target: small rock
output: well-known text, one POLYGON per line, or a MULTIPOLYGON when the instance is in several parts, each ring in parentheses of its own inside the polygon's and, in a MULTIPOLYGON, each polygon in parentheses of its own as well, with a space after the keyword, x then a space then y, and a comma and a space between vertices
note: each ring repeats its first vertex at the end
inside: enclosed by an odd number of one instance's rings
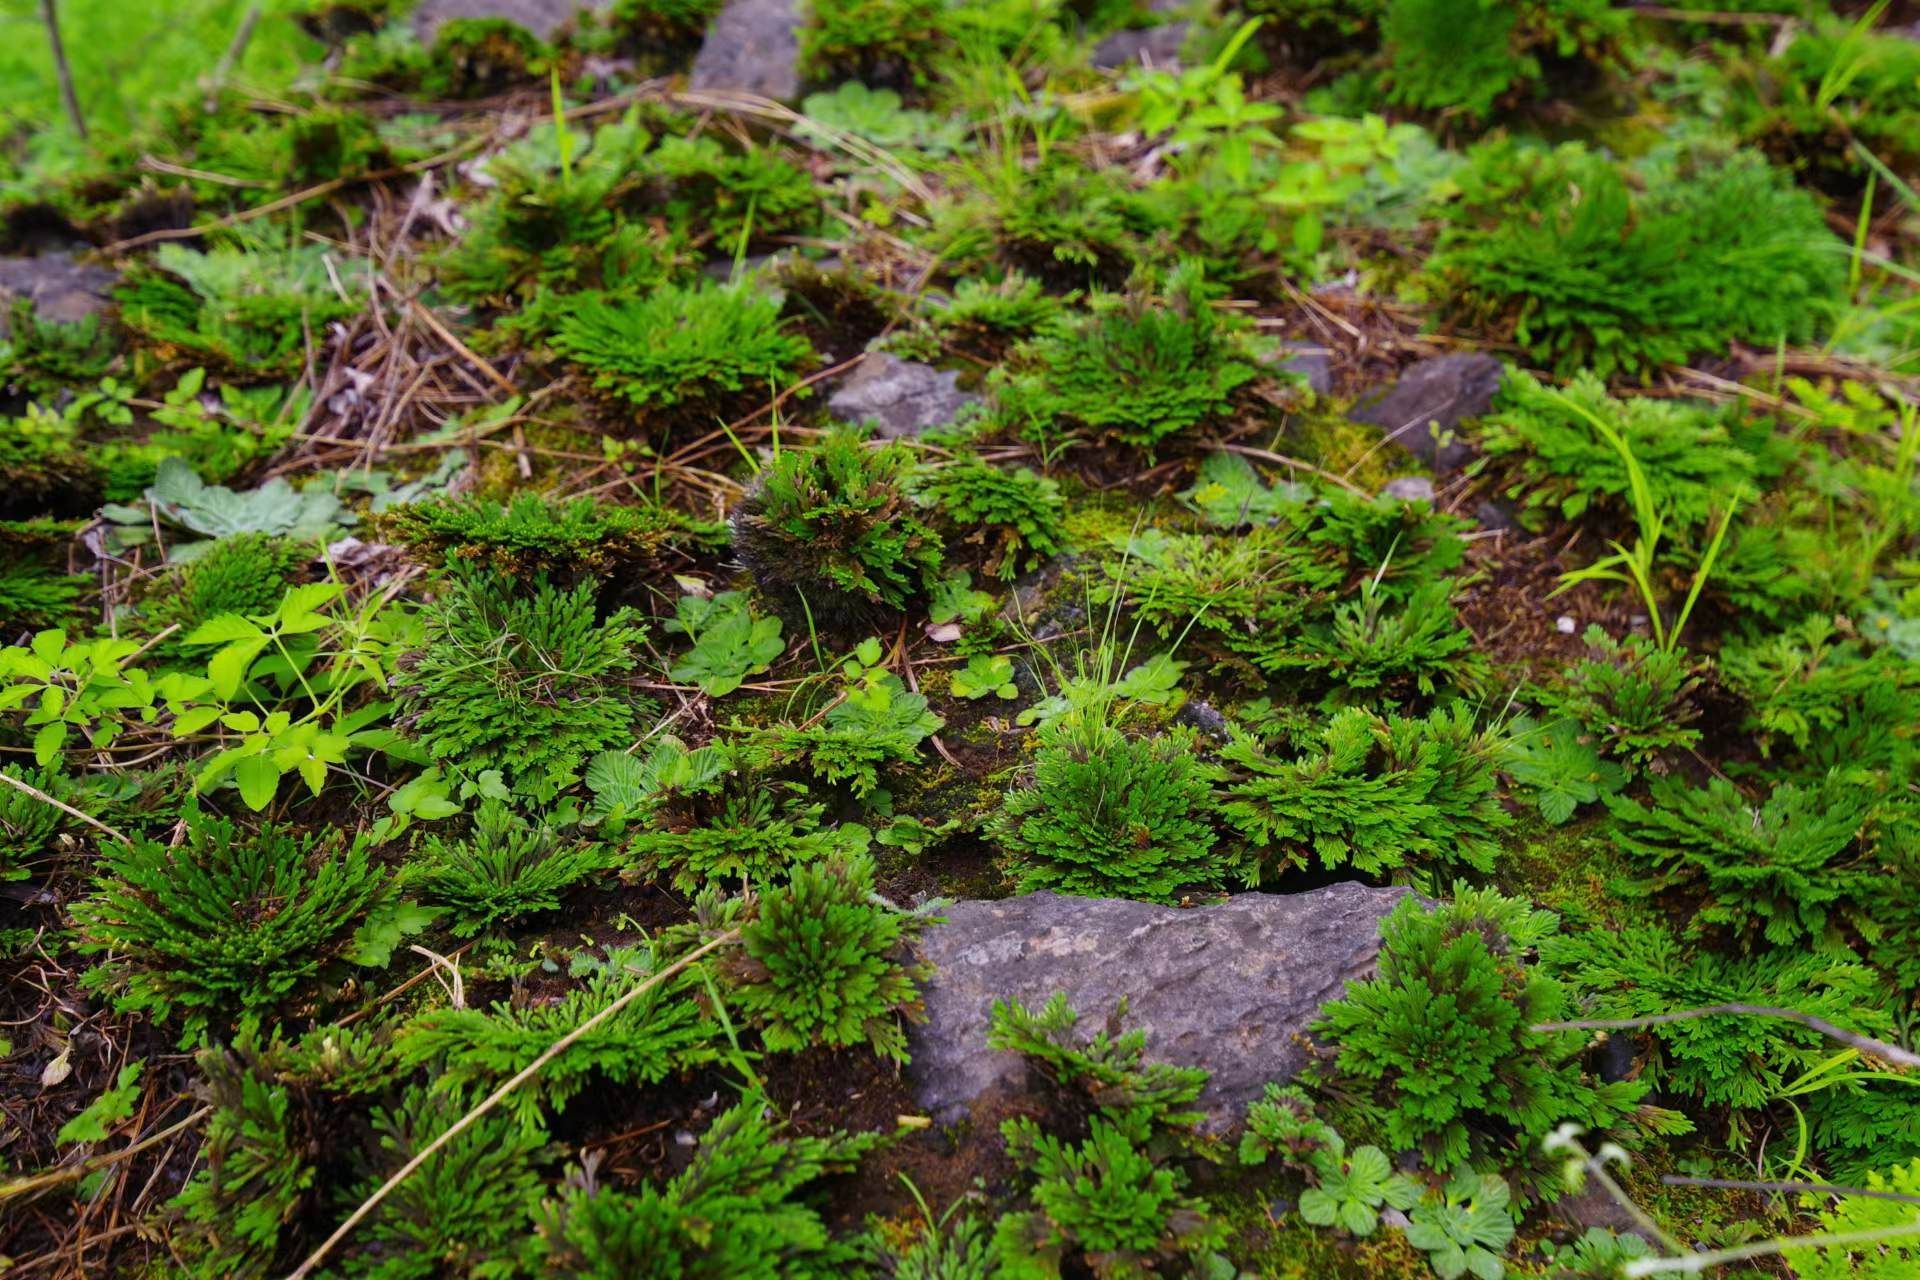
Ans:
POLYGON ((1460 422, 1485 414, 1498 390, 1504 368, 1498 359, 1482 353, 1448 355, 1422 361, 1408 368, 1392 388, 1362 400, 1348 416, 1354 421, 1383 428, 1391 440, 1427 462, 1442 477, 1475 457, 1475 449, 1454 433, 1460 422))
POLYGON ((1570 635, 1575 633, 1577 629, 1577 622, 1572 616, 1562 615, 1556 621, 1556 628, 1559 633, 1570 635))
POLYGON ((1117 31, 1107 36, 1096 45, 1091 55, 1091 65, 1097 69, 1110 70, 1121 68, 1135 63, 1163 69, 1176 68, 1180 65, 1180 52, 1190 29, 1185 21, 1136 30, 1117 31))
POLYGON ((1303 343, 1283 343, 1279 349, 1280 357, 1273 364, 1279 372, 1296 374, 1304 378, 1308 387, 1317 395, 1327 395, 1332 389, 1333 383, 1331 355, 1327 348, 1303 343))
POLYGON ((38 318, 72 324, 104 310, 120 277, 108 268, 76 261, 68 252, 51 252, 32 257, 0 257, 0 335, 6 334, 6 305, 16 296, 32 300, 38 318))
POLYGON ((1210 704, 1201 700, 1193 700, 1184 704, 1174 717, 1174 723, 1191 728, 1202 735, 1224 742, 1229 741, 1231 736, 1228 722, 1225 716, 1210 704))
POLYGON ((1500 533, 1515 532, 1520 528, 1515 511, 1509 503, 1487 499, 1476 507, 1474 515, 1480 528, 1487 531, 1500 533))
POLYGON ((977 402, 979 397, 957 390, 957 373, 940 371, 924 364, 902 360, 882 351, 866 354, 828 400, 828 411, 840 420, 856 424, 872 419, 879 423, 877 434, 886 439, 917 436, 928 430, 952 423, 962 409, 977 402))
POLYGON ((581 9, 605 8, 605 0, 592 4, 584 0, 422 0, 414 10, 413 22, 416 33, 423 44, 431 45, 441 26, 455 19, 499 19, 511 22, 543 40, 549 39, 581 9))
POLYGON ((1128 1001, 1126 1026, 1145 1030, 1151 1059, 1207 1068, 1212 1076, 1198 1103, 1215 1131, 1235 1125, 1269 1081, 1286 1081, 1307 1061, 1300 1037, 1326 1003, 1343 995, 1347 982, 1372 972, 1381 921, 1407 890, 1342 883, 1296 895, 1243 894, 1197 909, 1039 893, 998 901, 961 901, 945 910, 946 921, 924 934, 920 953, 936 970, 923 989, 928 1021, 912 1028, 910 1080, 917 1102, 941 1123, 953 1123, 987 1092, 1023 1087, 1025 1067, 1018 1055, 990 1050, 985 1040, 993 1001, 1010 997, 1036 1008, 1063 991, 1089 1030, 1101 1027, 1123 997, 1128 1001))
POLYGON ((1424 476, 1406 476, 1393 479, 1382 490, 1382 495, 1404 501, 1426 501, 1430 503, 1434 500, 1435 491, 1432 479, 1424 476))
POLYGON ((799 0, 730 0, 715 18, 689 72, 691 87, 698 90, 736 90, 787 102, 797 98, 800 90, 798 28, 800 23, 799 0))

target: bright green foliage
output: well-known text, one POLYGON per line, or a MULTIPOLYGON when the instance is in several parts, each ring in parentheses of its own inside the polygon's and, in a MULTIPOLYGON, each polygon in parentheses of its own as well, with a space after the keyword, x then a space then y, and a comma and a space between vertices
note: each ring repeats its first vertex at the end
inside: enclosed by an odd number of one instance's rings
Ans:
POLYGON ((56 1141, 62 1144, 89 1144, 105 1142, 114 1129, 131 1117, 145 1087, 138 1082, 144 1066, 143 1060, 136 1059, 120 1070, 113 1084, 104 1088, 88 1105, 60 1126, 56 1133, 56 1141))
POLYGON ((1660 365, 1722 350, 1731 339, 1764 346, 1811 337, 1823 308, 1837 300, 1846 261, 1813 200, 1758 157, 1744 154, 1719 162, 1708 160, 1649 174, 1647 191, 1636 196, 1612 161, 1573 147, 1552 153, 1516 150, 1495 152, 1487 163, 1518 167, 1532 191, 1519 200, 1508 190, 1469 210, 1430 263, 1455 313, 1511 334, 1534 362, 1568 377, 1588 368, 1597 375, 1647 376, 1660 365), (1473 213, 1497 213, 1497 220, 1478 222, 1473 213))
POLYGON ((482 570, 457 572, 445 578, 441 597, 427 614, 425 645, 396 683, 404 719, 401 726, 427 753, 476 773, 492 767, 519 781, 536 798, 551 798, 594 751, 628 743, 636 713, 647 704, 620 686, 621 674, 633 668, 646 633, 638 614, 624 608, 597 620, 591 581, 563 591, 536 574, 529 591, 519 591, 512 581, 482 570))
POLYGON ((769 293, 707 282, 692 288, 664 286, 636 297, 614 298, 588 292, 562 300, 552 343, 555 351, 586 368, 594 385, 644 411, 697 409, 722 403, 744 391, 762 397, 784 388, 813 358, 806 340, 782 330, 779 299, 769 293))
POLYGON ((1645 636, 1633 633, 1616 642, 1596 624, 1589 626, 1583 637, 1593 655, 1565 670, 1557 683, 1537 692, 1538 701, 1576 721, 1607 754, 1642 768, 1666 751, 1690 748, 1699 741, 1701 731, 1691 726, 1701 712, 1691 696, 1699 686, 1702 666, 1682 649, 1663 649, 1645 636))
POLYGON ((73 415, 53 413, 33 406, 21 417, 0 416, 0 469, 10 478, 10 490, 1 509, 9 516, 73 515, 97 501, 103 481, 98 461, 84 449, 80 428, 73 415))
MULTIPOLYGON (((1866 1034, 1884 1034, 1890 1025, 1885 1015, 1872 1011, 1882 1000, 1880 978, 1846 951, 1818 952, 1775 949, 1744 959, 1709 951, 1689 952, 1663 927, 1632 926, 1620 930, 1583 929, 1548 938, 1541 946, 1542 961, 1592 999, 1587 1014, 1599 1018, 1630 1018, 1725 1003, 1791 1008, 1866 1034)), ((1785 1019, 1721 1015, 1662 1024, 1647 1029, 1658 1048, 1646 1077, 1665 1091, 1690 1095, 1710 1106, 1762 1107, 1784 1083, 1832 1052, 1832 1043, 1815 1031, 1785 1019)))
MULTIPOLYGON (((397 1038, 398 1053, 411 1065, 430 1065, 441 1084, 457 1091, 470 1085, 489 1089, 526 1067, 550 1046, 663 967, 668 960, 647 947, 608 948, 604 958, 586 957, 587 978, 558 1001, 519 1009, 504 1001, 487 1010, 445 1007, 422 1014, 406 1026, 397 1038)), ((542 1105, 561 1107, 597 1077, 630 1088, 653 1084, 677 1070, 711 1060, 717 1029, 692 996, 698 985, 686 977, 655 985, 550 1061, 514 1101, 526 1120, 538 1119, 542 1105)))
POLYGON ((1457 1171, 1439 1194, 1430 1193, 1413 1211, 1406 1235, 1408 1243, 1426 1252, 1439 1280, 1454 1280, 1469 1273, 1481 1280, 1501 1280, 1505 1270, 1502 1256, 1516 1229, 1509 1209, 1511 1194, 1504 1179, 1463 1168, 1457 1171))
POLYGON ((208 1048, 198 1056, 205 1098, 212 1106, 196 1171, 173 1202, 185 1225, 172 1236, 173 1247, 186 1259, 189 1275, 204 1278, 235 1277, 252 1280, 285 1273, 280 1264, 296 1218, 312 1206, 316 1176, 309 1116, 297 1100, 295 1089, 261 1070, 243 1054, 208 1048))
POLYGON ((427 902, 448 908, 454 934, 465 937, 488 931, 526 915, 558 907, 568 889, 626 862, 620 852, 597 843, 578 843, 544 822, 531 822, 495 799, 481 804, 470 836, 455 838, 429 832, 410 855, 401 879, 404 886, 427 902))
POLYGON ((1314 859, 1328 869, 1349 865, 1370 876, 1408 866, 1425 869, 1461 863, 1480 871, 1491 871, 1499 850, 1498 834, 1509 822, 1495 796, 1497 747, 1476 730, 1471 710, 1459 704, 1422 718, 1378 717, 1356 707, 1339 712, 1327 723, 1318 742, 1291 760, 1276 760, 1252 738, 1237 737, 1221 754, 1237 771, 1219 811, 1260 850, 1263 863, 1275 870, 1303 867, 1314 859))
POLYGON ((292 581, 311 556, 311 547, 294 540, 255 531, 219 537, 141 605, 142 611, 157 629, 176 623, 182 628, 165 652, 183 655, 193 651, 178 640, 209 620, 224 614, 270 615, 281 602, 292 581))
MULTIPOLYGON (((322 331, 326 323, 355 314, 363 304, 365 285, 357 287, 362 299, 348 301, 335 291, 327 271, 325 248, 316 244, 284 249, 219 247, 203 252, 167 242, 159 247, 152 267, 135 276, 117 293, 124 323, 151 339, 193 353, 194 357, 261 376, 298 374, 304 354, 302 333, 322 331)), ((356 282, 348 260, 337 265, 350 298, 354 296, 356 282)))
POLYGON ((942 727, 942 719, 930 711, 925 696, 907 690, 898 677, 886 672, 848 690, 843 700, 831 706, 820 722, 797 728, 778 727, 765 732, 758 742, 749 745, 749 762, 760 764, 774 763, 793 755, 803 757, 816 777, 832 785, 846 784, 857 798, 868 799, 880 791, 881 769, 891 764, 917 762, 921 742, 942 727))
POLYGON ((1564 59, 1579 54, 1594 62, 1608 61, 1614 44, 1626 32, 1626 14, 1603 0, 1387 0, 1380 15, 1380 36, 1386 59, 1385 81, 1392 103, 1423 110, 1457 112, 1471 119, 1486 117, 1502 99, 1543 81, 1542 55, 1564 59))
POLYGON ((1344 1142, 1332 1126, 1317 1116, 1312 1099, 1299 1087, 1268 1083, 1261 1099, 1249 1105, 1244 1130, 1237 1151, 1242 1165, 1261 1165, 1274 1155, 1284 1164, 1299 1170, 1313 1169, 1315 1157, 1324 1153, 1344 1151, 1344 1142))
POLYGON ((1010 472, 971 456, 927 472, 915 486, 917 495, 931 506, 954 534, 950 549, 969 543, 985 548, 984 570, 1008 579, 1061 553, 1066 541, 1064 526, 1065 504, 1057 483, 1024 467, 1010 472))
POLYGON ((1050 325, 1016 356, 1009 376, 996 375, 998 411, 1024 435, 1042 442, 1075 431, 1149 449, 1202 424, 1222 419, 1236 390, 1258 376, 1230 322, 1210 307, 1210 295, 1198 265, 1190 262, 1167 276, 1161 298, 1146 290, 1121 296, 1095 295, 1087 317, 1050 325))
POLYGON ((1590 804, 1619 790, 1627 780, 1626 770, 1618 764, 1602 758, 1590 739, 1584 736, 1577 721, 1561 720, 1542 725, 1520 716, 1511 724, 1502 771, 1523 786, 1534 788, 1541 817, 1557 826, 1571 819, 1580 804, 1590 804))
POLYGON ((709 697, 721 697, 736 690, 749 675, 764 674, 785 649, 780 619, 754 617, 743 592, 722 592, 710 597, 692 594, 683 595, 677 603, 677 619, 664 624, 667 631, 686 635, 694 647, 669 671, 673 680, 695 682, 709 697))
POLYGON ((918 984, 929 972, 910 957, 912 943, 927 920, 874 899, 874 863, 863 851, 794 867, 788 882, 765 890, 756 912, 742 928, 741 955, 732 972, 737 984, 733 999, 760 1027, 769 1050, 800 1050, 817 1043, 835 1047, 866 1044, 881 1056, 905 1063, 908 1054, 899 1016, 919 1017, 918 984))
POLYGON ((1014 671, 1012 660, 1004 655, 973 654, 965 667, 955 672, 950 685, 950 692, 956 697, 975 700, 990 694, 1006 701, 1017 697, 1018 691, 1013 679, 1014 671))
MULTIPOLYGON (((284 477, 278 477, 245 492, 206 483, 192 467, 179 459, 169 457, 158 463, 152 484, 137 507, 107 506, 102 513, 122 527, 113 530, 109 545, 121 548, 146 544, 156 523, 171 525, 212 540, 248 533, 261 533, 298 539, 318 539, 329 535, 338 527, 355 521, 330 488, 313 485, 298 491, 284 477)), ((170 537, 166 558, 173 563, 186 563, 210 550, 211 543, 170 537)))
POLYGON ((411 547, 437 565, 450 556, 463 561, 477 561, 502 574, 518 577, 546 571, 562 582, 634 573, 655 563, 671 546, 714 539, 715 530, 660 506, 619 507, 586 497, 563 503, 541 494, 520 494, 504 505, 484 498, 437 499, 398 506, 384 515, 379 524, 381 535, 411 547))
POLYGON ((630 854, 643 869, 668 875, 676 890, 692 894, 714 882, 732 881, 761 886, 783 877, 795 866, 866 851, 870 837, 867 829, 854 823, 821 828, 825 805, 804 803, 805 789, 791 784, 771 784, 761 781, 748 791, 728 795, 719 810, 706 821, 686 824, 669 817, 664 830, 645 832, 631 839, 630 854))
POLYGON ((1302 1191, 1298 1207, 1303 1220, 1315 1226, 1336 1226, 1355 1236, 1366 1237, 1379 1226, 1379 1208, 1408 1209, 1414 1202, 1416 1187, 1410 1180, 1394 1172, 1387 1156, 1376 1146, 1364 1145, 1343 1156, 1337 1149, 1321 1153, 1315 1164, 1320 1184, 1302 1191))
POLYGON ((1724 778, 1711 778, 1705 788, 1693 788, 1677 778, 1656 778, 1650 786, 1651 804, 1609 797, 1618 846, 1655 872, 1649 888, 1704 890, 1707 899, 1693 912, 1690 930, 1723 927, 1741 950, 1757 950, 1761 940, 1780 945, 1824 941, 1842 919, 1871 913, 1890 875, 1878 860, 1882 852, 1876 819, 1877 798, 1872 790, 1837 774, 1808 785, 1781 783, 1756 807, 1724 778))
MULTIPOLYGON (((110 368, 115 352, 113 341, 96 314, 71 323, 41 316, 31 297, 17 296, 8 299, 0 325, 6 332, 0 339, 0 386, 42 398, 68 384, 97 382, 110 368)), ((4 456, 6 445, 0 442, 0 456, 4 456)))
POLYGON ((1215 849, 1216 835, 1208 816, 1220 770, 1199 760, 1193 735, 1176 731, 1157 737, 1132 737, 1103 723, 1076 724, 1064 719, 1041 730, 1031 785, 1010 790, 990 829, 995 839, 1012 857, 1011 873, 1020 892, 1043 889, 1086 896, 1172 902, 1188 887, 1217 885, 1231 869, 1229 858, 1215 849))
POLYGON ((56 541, 53 521, 0 521, 0 543, 10 544, 0 551, 0 634, 18 634, 24 631, 57 628, 73 621, 77 606, 91 584, 86 576, 61 573, 50 566, 55 562, 43 552, 42 543, 56 541))
MULTIPOLYGON (((1790 1250, 1784 1254, 1797 1280, 1899 1280, 1920 1270, 1920 1236, 1910 1233, 1917 1216, 1912 1201, 1844 1195, 1832 1206, 1811 1196, 1805 1198, 1819 1205, 1820 1234, 1848 1234, 1907 1228, 1910 1234, 1854 1244, 1790 1250)), ((1920 1196, 1920 1158, 1867 1174, 1866 1189, 1906 1197, 1920 1196)))
POLYGON ((571 1176, 560 1193, 540 1206, 534 1250, 542 1275, 587 1280, 666 1280, 736 1280, 740 1277, 792 1280, 842 1280, 860 1256, 852 1243, 835 1240, 816 1208, 803 1196, 823 1177, 849 1172, 876 1143, 875 1136, 788 1136, 770 1116, 764 1099, 751 1095, 716 1118, 702 1137, 688 1167, 663 1186, 624 1191, 598 1182, 592 1162, 571 1176))
POLYGON ((1523 370, 1508 369, 1492 412, 1480 420, 1481 444, 1485 453, 1506 460, 1513 480, 1506 493, 1532 507, 1556 506, 1563 516, 1574 520, 1598 502, 1618 515, 1632 512, 1630 473, 1617 447, 1593 424, 1596 418, 1632 451, 1656 510, 1667 512, 1683 529, 1700 526, 1737 491, 1753 481, 1759 463, 1728 429, 1734 420, 1726 410, 1683 401, 1637 396, 1615 399, 1592 373, 1581 373, 1566 389, 1550 389, 1523 370))
MULTIPOLYGON (((30 868, 53 852, 52 839, 69 821, 59 808, 4 783, 0 783, 0 882, 27 878, 30 868)), ((54 770, 12 767, 0 771, 68 804, 75 803, 80 787, 54 770)))
MULTIPOLYGON (((1619 1280, 1623 1264, 1648 1256, 1654 1251, 1645 1239, 1635 1233, 1620 1234, 1605 1228, 1590 1228, 1570 1244, 1552 1251, 1548 1280, 1619 1280)), ((1671 1276, 1679 1273, 1657 1272, 1661 1276, 1671 1276)))
POLYGON ((1021 1116, 1002 1126, 1011 1155, 1034 1180, 1031 1211, 1006 1214, 996 1226, 995 1239, 1005 1280, 1059 1280, 1072 1260, 1102 1276, 1123 1280, 1153 1276, 1224 1241, 1225 1227, 1207 1219, 1205 1202, 1182 1193, 1182 1180, 1172 1168, 1158 1167, 1125 1130, 1104 1119, 1094 1118, 1085 1142, 1068 1142, 1041 1131, 1033 1120, 1021 1116))
POLYGON ((1345 998, 1328 1005, 1314 1031, 1335 1049, 1334 1079, 1369 1095, 1395 1148, 1418 1148, 1435 1169, 1445 1172, 1488 1154, 1527 1152, 1562 1121, 1601 1127, 1619 1119, 1645 1092, 1644 1083, 1591 1084, 1577 1063, 1585 1038, 1578 1033, 1542 1033, 1529 1028, 1566 1016, 1569 994, 1559 981, 1524 961, 1526 951, 1554 932, 1558 918, 1515 899, 1461 885, 1450 903, 1430 909, 1409 896, 1386 919, 1377 978, 1349 983, 1345 998))
POLYGON ((1764 639, 1752 642, 1730 641, 1717 661, 1723 682, 1750 706, 1742 727, 1754 731, 1764 752, 1783 740, 1828 766, 1885 768, 1896 759, 1910 759, 1911 747, 1898 741, 1862 742, 1877 727, 1890 728, 1898 740, 1908 736, 1900 726, 1911 725, 1920 711, 1920 675, 1890 649, 1869 649, 1857 639, 1837 637, 1832 618, 1814 616, 1764 639))
POLYGON ((369 862, 367 842, 356 839, 342 852, 338 842, 269 825, 248 833, 229 821, 188 810, 184 841, 176 848, 144 838, 103 850, 92 895, 72 907, 83 954, 103 957, 84 979, 91 989, 113 993, 118 1009, 149 1011, 158 1020, 182 1019, 184 1044, 212 1027, 246 1026, 268 1013, 318 973, 321 964, 342 954, 366 912, 388 892, 385 873, 369 862))
POLYGON ((975 276, 956 281, 950 301, 933 315, 933 322, 946 334, 959 336, 980 335, 1028 336, 1060 316, 1060 302, 1037 281, 1017 271, 1007 271, 996 280, 975 276))
POLYGON ((782 451, 730 517, 734 553, 751 571, 764 592, 803 599, 815 618, 850 615, 876 607, 897 610, 932 588, 941 574, 942 544, 938 534, 919 519, 906 488, 914 465, 911 451, 898 444, 869 448, 856 434, 844 430, 831 433, 812 449, 782 451))
POLYGON ((644 158, 645 171, 657 183, 666 183, 669 194, 658 210, 675 226, 695 226, 726 252, 733 252, 747 236, 753 239, 808 231, 815 218, 818 198, 810 175, 772 149, 750 146, 734 151, 710 135, 698 137, 669 136, 644 158))
POLYGON ((1849 143, 1858 143, 1897 173, 1911 173, 1916 156, 1916 127, 1920 127, 1920 53, 1886 14, 1879 29, 1862 28, 1865 15, 1841 17, 1826 5, 1804 5, 1807 22, 1796 24, 1782 53, 1752 67, 1735 66, 1733 105, 1743 136, 1800 172, 1811 185, 1852 198, 1871 169, 1849 143))
POLYGON ((809 79, 829 83, 848 79, 899 85, 923 81, 928 59, 945 45, 944 8, 940 0, 808 0, 808 20, 799 31, 801 70, 809 79))
POLYGON ((630 819, 649 814, 672 800, 714 793, 736 761, 733 751, 721 743, 690 750, 679 738, 660 734, 644 757, 621 751, 605 751, 592 758, 584 778, 594 800, 585 820, 611 834, 618 834, 630 819))
MULTIPOLYGON (((1471 689, 1486 675, 1486 661, 1473 647, 1473 636, 1460 624, 1452 603, 1454 584, 1445 579, 1420 585, 1396 608, 1391 595, 1370 578, 1362 584, 1359 596, 1335 605, 1329 620, 1309 622, 1297 636, 1273 635, 1258 638, 1257 664, 1269 672, 1308 671, 1337 689, 1375 697, 1377 691, 1396 697, 1432 697, 1444 683, 1471 689)), ((1352 696, 1338 691, 1335 699, 1352 696)))
POLYGON ((1081 1096, 1109 1120, 1131 1133, 1189 1129, 1200 1121, 1200 1113, 1190 1109, 1206 1085, 1208 1073, 1203 1069, 1146 1060, 1147 1035, 1139 1029, 1117 1031, 1126 1013, 1123 1005, 1105 1025, 1084 1036, 1078 1030, 1079 1015, 1062 992, 1055 992, 1037 1013, 1015 1000, 995 1000, 991 1011, 988 1044, 993 1049, 1018 1053, 1062 1089, 1081 1096))
MULTIPOLYGON (((552 1157, 544 1133, 498 1110, 483 1116, 397 1186, 354 1233, 355 1248, 337 1261, 339 1275, 370 1280, 494 1280, 523 1274, 518 1263, 542 1189, 537 1166, 552 1157)), ((373 1108, 372 1123, 380 1151, 379 1161, 352 1199, 359 1201, 462 1116, 473 1102, 458 1092, 418 1085, 408 1088, 396 1106, 373 1108)))

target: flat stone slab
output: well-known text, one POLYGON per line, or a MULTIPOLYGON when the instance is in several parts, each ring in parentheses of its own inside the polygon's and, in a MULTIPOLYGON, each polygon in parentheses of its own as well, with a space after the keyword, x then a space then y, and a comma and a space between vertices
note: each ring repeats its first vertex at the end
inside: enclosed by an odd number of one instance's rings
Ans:
POLYGON ((1269 1081, 1287 1081, 1307 1060, 1300 1037, 1326 1003, 1343 995, 1347 981, 1371 974, 1378 947, 1380 921, 1408 891, 1344 883, 1296 895, 1240 894, 1221 903, 1192 909, 1040 893, 997 901, 962 900, 945 910, 946 920, 923 935, 920 955, 935 968, 923 991, 928 1020, 912 1028, 909 1078, 916 1098, 939 1123, 958 1122, 985 1094, 1022 1088, 1026 1069, 1020 1056, 987 1048, 990 1011, 996 999, 1012 998, 1037 1009, 1057 991, 1065 993, 1088 1030, 1100 1028, 1124 997, 1128 1003, 1125 1027, 1145 1030, 1150 1059, 1207 1068, 1213 1075, 1199 1102, 1214 1130, 1234 1126, 1269 1081))
POLYGON ((828 411, 838 419, 856 425, 872 420, 878 423, 877 434, 884 439, 917 436, 930 429, 950 424, 963 409, 980 398, 957 389, 957 373, 902 359, 880 351, 865 355, 828 399, 828 411))
POLYGON ((797 99, 800 89, 798 29, 801 20, 800 0, 730 0, 713 21, 691 68, 689 82, 692 89, 746 91, 783 102, 797 99))
POLYGON ((1474 447, 1451 433, 1462 421, 1486 414, 1499 389, 1504 370, 1497 358, 1479 353, 1460 353, 1428 359, 1410 366, 1390 389, 1362 400, 1350 413, 1351 420, 1382 428, 1390 441, 1427 462, 1442 476, 1473 459, 1474 447))

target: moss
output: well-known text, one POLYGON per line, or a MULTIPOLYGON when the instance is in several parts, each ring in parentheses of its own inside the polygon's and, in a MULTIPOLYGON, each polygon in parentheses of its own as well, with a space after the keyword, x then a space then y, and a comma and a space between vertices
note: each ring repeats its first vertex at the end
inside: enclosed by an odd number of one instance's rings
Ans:
POLYGON ((1332 474, 1342 476, 1368 492, 1378 493, 1390 480, 1401 476, 1430 474, 1426 465, 1403 449, 1384 443, 1379 428, 1351 421, 1339 412, 1315 412, 1290 418, 1278 450, 1332 474))

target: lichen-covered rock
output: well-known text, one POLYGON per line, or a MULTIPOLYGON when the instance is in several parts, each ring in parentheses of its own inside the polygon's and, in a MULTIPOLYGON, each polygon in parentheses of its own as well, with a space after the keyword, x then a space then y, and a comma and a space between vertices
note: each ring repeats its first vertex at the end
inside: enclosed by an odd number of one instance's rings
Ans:
POLYGON ((1426 461, 1442 477, 1474 457, 1474 449, 1454 431, 1462 421, 1486 414, 1500 386, 1504 366, 1497 358, 1479 353, 1459 353, 1428 359, 1410 366, 1389 390, 1363 399, 1349 415, 1354 421, 1380 427, 1389 440, 1426 461))
POLYGON ((749 92, 785 102, 797 98, 800 90, 798 27, 800 23, 799 0, 730 0, 714 20, 690 70, 690 84, 693 89, 749 92))
POLYGON ((39 319, 73 324, 105 309, 112 289, 120 281, 116 273, 105 267, 79 262, 66 252, 51 252, 32 257, 0 257, 0 335, 4 335, 8 305, 14 297, 31 299, 39 319))
POLYGON ((1305 1049, 1298 1039, 1325 1003, 1342 995, 1347 981, 1369 975, 1377 952, 1379 923, 1406 891, 1345 883, 1295 895, 1241 894, 1217 904, 1192 909, 1039 893, 998 901, 959 901, 921 940, 921 955, 936 971, 923 990, 928 1020, 911 1032, 911 1081, 917 1100, 943 1124, 964 1118, 973 1102, 992 1092, 1021 1088, 1025 1068, 1017 1055, 989 1050, 986 1040, 993 1001, 1011 997, 1037 1008, 1056 991, 1065 992, 1087 1026, 1100 1027, 1124 997, 1128 1004, 1126 1026, 1147 1031, 1149 1058, 1208 1069, 1213 1075, 1199 1102, 1216 1130, 1233 1125, 1268 1081, 1287 1080, 1305 1063, 1305 1049))
POLYGON ((962 409, 978 401, 978 397, 959 390, 956 384, 958 375, 880 352, 867 354, 828 399, 828 410, 838 419, 857 425, 870 420, 878 422, 877 436, 888 439, 913 436, 953 422, 962 409))

